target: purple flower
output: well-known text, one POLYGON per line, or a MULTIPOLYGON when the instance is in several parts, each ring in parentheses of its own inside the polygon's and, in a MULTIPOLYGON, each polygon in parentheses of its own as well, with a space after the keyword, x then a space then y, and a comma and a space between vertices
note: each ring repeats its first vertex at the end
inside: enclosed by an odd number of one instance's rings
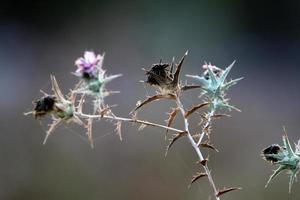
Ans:
POLYGON ((99 54, 97 55, 92 51, 85 51, 84 56, 84 57, 79 58, 75 61, 75 65, 79 68, 76 70, 76 74, 80 76, 87 75, 96 75, 98 71, 99 71, 103 70, 101 68, 102 66, 103 56, 99 54))

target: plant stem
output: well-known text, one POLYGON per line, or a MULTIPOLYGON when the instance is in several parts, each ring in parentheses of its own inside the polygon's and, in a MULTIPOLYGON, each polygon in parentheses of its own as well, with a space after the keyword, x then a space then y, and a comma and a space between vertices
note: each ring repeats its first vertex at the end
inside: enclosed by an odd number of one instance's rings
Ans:
MULTIPOLYGON (((176 97, 176 101, 177 105, 179 108, 184 119, 185 131, 187 132, 187 136, 192 146, 196 152, 198 157, 201 163, 204 159, 199 147, 195 141, 194 140, 189 130, 189 126, 188 119, 184 117, 186 113, 185 109, 184 109, 183 105, 180 100, 179 97, 176 97)), ((220 200, 220 197, 217 196, 218 191, 213 180, 211 173, 207 165, 207 164, 203 165, 202 165, 208 178, 209 182, 212 187, 214 191, 214 195, 216 199, 216 200, 220 200)), ((200 136, 201 140, 202 140, 203 136, 200 136)), ((211 117, 213 114, 213 112, 210 113, 212 113, 211 117)), ((209 121, 208 123, 210 123, 209 121)), ((204 135, 203 133, 202 135, 204 135)))

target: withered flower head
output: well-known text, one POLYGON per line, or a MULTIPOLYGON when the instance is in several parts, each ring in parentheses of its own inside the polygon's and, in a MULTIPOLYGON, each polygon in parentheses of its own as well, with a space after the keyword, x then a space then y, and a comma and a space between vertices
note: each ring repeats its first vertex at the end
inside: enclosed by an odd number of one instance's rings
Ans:
POLYGON ((47 95, 39 99, 34 102, 35 103, 35 107, 33 113, 35 117, 36 118, 45 116, 48 113, 52 112, 54 109, 55 100, 56 100, 55 96, 51 95, 47 95))
POLYGON ((80 125, 83 125, 82 121, 75 115, 74 116, 75 109, 74 104, 76 99, 73 93, 72 92, 70 96, 64 97, 64 96, 61 91, 54 76, 51 75, 51 77, 52 89, 54 94, 52 95, 46 94, 44 91, 43 94, 45 95, 34 102, 34 110, 28 113, 25 113, 25 115, 30 114, 32 114, 35 118, 42 117, 49 115, 52 117, 53 122, 49 125, 50 127, 47 132, 47 134, 44 140, 44 144, 46 143, 47 139, 52 132, 63 122, 69 123, 70 122, 74 122, 80 125))
POLYGON ((147 77, 147 81, 146 82, 151 85, 159 86, 165 84, 170 84, 168 83, 172 82, 172 76, 173 78, 172 72, 170 68, 170 64, 168 63, 160 63, 156 64, 153 64, 152 68, 148 71, 146 73, 147 77))
POLYGON ((175 64, 173 59, 172 63, 162 63, 162 62, 155 64, 153 64, 150 70, 146 70, 146 74, 147 78, 146 83, 150 84, 150 85, 158 87, 162 94, 163 93, 168 93, 173 94, 177 92, 180 89, 179 84, 179 73, 180 73, 183 62, 188 52, 186 52, 179 63, 180 64, 175 64), (173 73, 174 66, 176 66, 176 71, 173 73))

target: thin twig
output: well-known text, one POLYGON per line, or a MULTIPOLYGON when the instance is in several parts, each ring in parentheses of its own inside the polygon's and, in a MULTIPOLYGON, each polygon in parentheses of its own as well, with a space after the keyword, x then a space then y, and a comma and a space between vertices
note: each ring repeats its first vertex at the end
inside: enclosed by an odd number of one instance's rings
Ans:
POLYGON ((76 112, 74 114, 80 117, 87 118, 92 118, 101 119, 101 118, 113 120, 118 121, 130 122, 135 123, 147 125, 155 127, 157 127, 165 129, 179 133, 184 132, 183 130, 178 129, 162 125, 151 122, 146 121, 142 120, 134 119, 130 118, 126 118, 114 116, 108 115, 92 115, 76 112))

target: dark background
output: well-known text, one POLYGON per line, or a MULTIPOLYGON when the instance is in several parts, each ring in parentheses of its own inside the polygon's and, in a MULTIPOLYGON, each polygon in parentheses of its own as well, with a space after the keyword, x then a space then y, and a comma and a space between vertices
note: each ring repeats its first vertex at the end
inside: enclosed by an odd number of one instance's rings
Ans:
MULTIPOLYGON (((300 1, 240 1, 236 0, 220 1, 215 0, 205 1, 87 1, 11 1, 1 1, 0 10, 0 96, 1 116, 0 152, 0 198, 10 200, 97 199, 179 199, 209 199, 212 192, 207 180, 201 180, 188 191, 187 187, 191 176, 202 168, 196 164, 196 156, 186 139, 181 139, 171 150, 168 157, 164 158, 166 143, 163 130, 149 127, 138 133, 137 127, 129 124, 123 126, 123 142, 119 141, 113 130, 112 124, 104 121, 97 123, 94 131, 95 149, 90 148, 84 134, 84 130, 72 125, 62 126, 51 136, 45 146, 41 145, 48 121, 42 121, 42 126, 31 117, 24 117, 22 113, 32 109, 32 100, 40 96, 39 89, 50 91, 49 75, 54 73, 65 93, 78 81, 70 72, 75 71, 74 60, 81 56, 85 50, 93 50, 99 53, 106 52, 104 65, 109 74, 123 73, 123 77, 111 83, 108 87, 122 92, 107 99, 109 103, 120 105, 113 110, 117 115, 126 117, 137 101, 154 91, 138 82, 144 78, 141 68, 150 66, 161 58, 169 62, 174 55, 178 60, 188 49, 189 54, 185 62, 181 78, 186 81, 184 74, 201 74, 201 65, 206 61, 221 67, 229 65, 233 60, 238 60, 231 74, 231 78, 246 77, 237 86, 233 87, 229 95, 232 103, 244 112, 231 112, 232 118, 225 118, 214 123, 212 141, 220 149, 219 153, 210 153, 210 160, 209 164, 218 187, 228 186, 242 186, 243 190, 225 195, 223 199, 263 200, 270 199, 300 199, 299 183, 294 184, 292 194, 288 194, 288 177, 283 173, 265 190, 264 185, 274 168, 260 158, 260 150, 272 143, 281 143, 282 125, 286 126, 291 140, 296 142, 299 138, 300 96, 299 86, 300 46, 300 1)), ((169 102, 165 101, 151 104, 140 114, 141 118, 163 124, 170 106, 175 106, 169 102)), ((186 93, 183 99, 186 106, 200 102, 196 97, 199 90, 193 93, 186 93)), ((195 115, 192 121, 193 131, 199 130, 195 123, 200 119, 195 115)), ((180 118, 174 126, 183 127, 180 118)))

